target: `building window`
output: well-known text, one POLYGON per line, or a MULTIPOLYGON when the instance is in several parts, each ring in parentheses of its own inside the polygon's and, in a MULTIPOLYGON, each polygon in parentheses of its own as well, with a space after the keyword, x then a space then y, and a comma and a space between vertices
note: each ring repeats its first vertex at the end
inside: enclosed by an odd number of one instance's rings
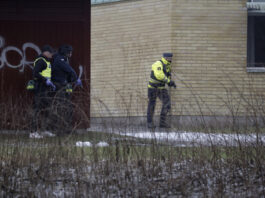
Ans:
POLYGON ((247 41, 247 71, 250 72, 265 72, 265 0, 252 0, 247 3, 248 13, 248 26, 247 24, 248 29, 247 36, 248 34, 247 41))

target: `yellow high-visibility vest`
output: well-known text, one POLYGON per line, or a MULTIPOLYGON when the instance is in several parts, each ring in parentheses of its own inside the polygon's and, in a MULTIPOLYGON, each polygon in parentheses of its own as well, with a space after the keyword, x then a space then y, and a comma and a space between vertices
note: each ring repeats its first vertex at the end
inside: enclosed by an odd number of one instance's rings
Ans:
POLYGON ((157 88, 161 89, 165 88, 165 84, 169 83, 170 81, 170 76, 167 75, 171 73, 171 64, 164 58, 162 58, 161 61, 157 61, 152 65, 152 69, 148 86, 148 88, 157 88))
POLYGON ((40 75, 41 75, 46 78, 51 79, 51 63, 44 58, 42 57, 37 58, 34 62, 34 68, 36 63, 36 62, 41 59, 45 62, 47 66, 46 65, 46 69, 44 69, 41 73, 40 71, 40 75))

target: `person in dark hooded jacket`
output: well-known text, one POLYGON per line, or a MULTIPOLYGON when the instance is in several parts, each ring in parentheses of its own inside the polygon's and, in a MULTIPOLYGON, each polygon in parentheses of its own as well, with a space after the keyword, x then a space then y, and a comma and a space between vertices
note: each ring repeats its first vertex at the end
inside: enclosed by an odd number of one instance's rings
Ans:
POLYGON ((73 108, 71 101, 72 87, 73 85, 78 86, 82 86, 81 80, 78 78, 76 73, 69 63, 69 59, 71 58, 73 49, 71 45, 63 45, 59 47, 58 53, 53 56, 52 71, 52 76, 51 81, 55 84, 56 88, 54 100, 57 108, 55 112, 57 112, 56 125, 57 129, 62 130, 67 133, 71 132, 71 127, 73 108), (62 128, 64 126, 67 128, 62 128))
POLYGON ((59 89, 64 86, 68 84, 66 83, 73 83, 79 80, 76 73, 73 69, 69 64, 69 59, 71 58, 73 49, 72 46, 68 45, 62 45, 59 49, 57 54, 54 55, 54 60, 52 66, 52 82, 53 82, 57 85, 59 89))

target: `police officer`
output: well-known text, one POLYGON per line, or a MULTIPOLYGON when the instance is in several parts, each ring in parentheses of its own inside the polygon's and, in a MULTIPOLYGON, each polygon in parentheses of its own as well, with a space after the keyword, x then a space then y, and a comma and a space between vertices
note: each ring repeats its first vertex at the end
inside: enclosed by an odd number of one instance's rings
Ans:
POLYGON ((70 57, 71 59, 73 49, 71 45, 65 44, 61 46, 60 45, 58 52, 53 58, 54 58, 52 66, 52 81, 56 86, 56 88, 55 99, 57 107, 56 112, 58 113, 57 118, 58 125, 57 128, 59 130, 63 130, 66 132, 70 132, 71 130, 72 114, 73 105, 72 107, 71 98, 72 86, 73 84, 77 86, 82 86, 82 81, 78 78, 76 73, 70 65, 69 62, 70 57), (61 127, 65 126, 65 128, 61 127))
POLYGON ((165 86, 166 84, 170 87, 172 87, 176 88, 176 84, 175 83, 171 78, 171 63, 173 54, 171 53, 164 53, 162 58, 160 59, 162 60, 157 61, 152 65, 152 69, 148 86, 148 96, 149 102, 148 100, 147 119, 147 127, 150 128, 155 128, 155 125, 153 123, 153 117, 157 96, 162 102, 162 107, 160 115, 160 127, 163 128, 168 128, 170 127, 166 121, 166 117, 171 107, 170 97, 169 96, 168 91, 165 86))
POLYGON ((47 120, 49 115, 49 110, 51 102, 51 98, 50 95, 51 91, 55 89, 55 85, 51 82, 51 60, 54 52, 53 48, 49 45, 44 45, 41 50, 43 52, 35 59, 34 63, 33 72, 33 78, 35 82, 33 107, 34 113, 32 123, 33 121, 32 126, 34 131, 38 131, 38 121, 40 118, 40 114, 44 114, 43 122, 47 124, 47 120))

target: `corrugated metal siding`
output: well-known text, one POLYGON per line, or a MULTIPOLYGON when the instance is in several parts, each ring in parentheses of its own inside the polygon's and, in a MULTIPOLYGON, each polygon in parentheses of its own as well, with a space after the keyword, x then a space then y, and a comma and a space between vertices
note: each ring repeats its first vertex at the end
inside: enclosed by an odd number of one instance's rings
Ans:
POLYGON ((72 16, 79 15, 83 15, 84 13, 84 8, 83 3, 82 1, 62 0, 50 0, 40 1, 32 0, 28 0, 24 2, 23 3, 23 7, 22 12, 25 14, 30 14, 28 15, 36 14, 44 16, 57 15, 57 16, 74 15, 72 16))
POLYGON ((16 1, 5 0, 1 0, 0 3, 0 16, 3 15, 12 15, 16 14, 16 1))
POLYGON ((82 20, 86 13, 84 4, 90 4, 90 0, 53 0, 55 1, 49 0, 29 0, 25 1, 17 0, 12 0, 8 1, 4 0, 0 2, 0 19, 3 20, 31 20, 29 21, 36 20, 60 20, 64 21, 75 20, 82 20))
MULTIPOLYGON (((84 70, 83 79, 86 78, 85 92, 90 93, 90 0, 40 0, 36 1, 30 0, 25 1, 17 0, 8 1, 0 1, 0 104, 12 101, 13 103, 20 102, 18 98, 26 97, 28 94, 25 88, 26 82, 31 79, 32 73, 31 64, 25 64, 26 61, 33 61, 38 54, 36 50, 29 48, 23 49, 23 45, 33 45, 39 49, 45 44, 49 44, 56 48, 65 43, 71 44, 74 49, 72 58, 70 63, 79 75, 79 66, 82 65, 84 70), (8 48, 11 49, 5 53, 8 48)), ((89 98, 84 98, 80 97, 79 101, 84 101, 84 105, 89 117, 89 98)), ((25 103, 31 103, 31 100, 25 99, 25 103)))

